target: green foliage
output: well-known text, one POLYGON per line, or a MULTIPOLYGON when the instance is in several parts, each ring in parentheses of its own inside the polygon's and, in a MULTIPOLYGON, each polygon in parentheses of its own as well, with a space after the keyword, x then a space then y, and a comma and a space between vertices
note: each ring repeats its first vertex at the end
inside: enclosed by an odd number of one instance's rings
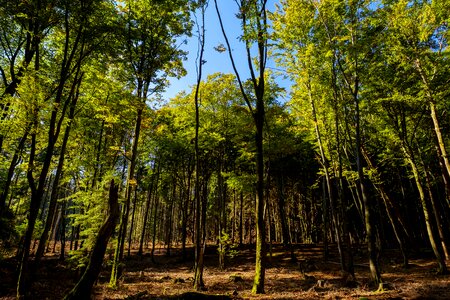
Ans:
POLYGON ((188 0, 175 0, 153 1, 145 1, 129 1, 122 5, 118 6, 120 13, 122 27, 118 37, 121 42, 120 56, 131 89, 144 94, 144 98, 151 94, 161 92, 167 84, 167 76, 180 77, 186 73, 182 66, 182 61, 186 53, 177 47, 177 39, 190 34, 191 27, 188 0))
POLYGON ((232 260, 234 258, 239 255, 238 245, 232 242, 230 235, 226 232, 222 231, 218 238, 220 246, 216 249, 221 256, 226 257, 232 260))
POLYGON ((72 213, 68 215, 68 217, 73 227, 80 226, 81 229, 80 238, 84 241, 81 248, 70 253, 72 264, 77 267, 85 266, 88 260, 88 255, 95 242, 98 231, 107 216, 108 210, 108 185, 112 178, 114 178, 116 182, 119 182, 118 178, 111 174, 106 174, 101 182, 93 189, 88 189, 90 178, 81 179, 77 184, 81 188, 67 199, 62 200, 70 202, 69 209, 72 213))

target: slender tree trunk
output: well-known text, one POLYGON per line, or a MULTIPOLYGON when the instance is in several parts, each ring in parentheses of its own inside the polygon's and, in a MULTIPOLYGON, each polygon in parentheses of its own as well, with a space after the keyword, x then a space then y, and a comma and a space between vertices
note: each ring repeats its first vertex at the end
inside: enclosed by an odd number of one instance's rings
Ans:
MULTIPOLYGON (((265 246, 266 242, 264 214, 264 169, 263 146, 263 136, 264 114, 264 104, 262 95, 259 95, 257 102, 257 112, 255 116, 256 128, 257 168, 257 184, 256 207, 256 259, 254 283, 253 284, 252 293, 257 294, 264 293, 265 265, 265 261, 266 251, 265 246)), ((264 86, 261 91, 264 92, 264 86)))
POLYGON ((437 146, 439 147, 440 151, 441 158, 443 161, 443 165, 446 171, 448 176, 450 177, 450 165, 444 139, 442 135, 441 128, 437 114, 436 107, 436 102, 429 79, 426 73, 423 69, 421 59, 417 58, 414 63, 422 79, 422 81, 425 87, 425 93, 429 103, 430 110, 430 114, 433 122, 435 134, 437 142, 437 146))
POLYGON ((242 247, 243 243, 243 223, 243 201, 244 195, 243 197, 243 193, 241 190, 240 195, 240 205, 239 222, 239 246, 242 247))
POLYGON ((3 190, 0 194, 0 217, 1 217, 6 208, 6 201, 9 191, 14 173, 15 168, 19 162, 20 154, 22 151, 24 147, 25 142, 27 139, 29 132, 31 128, 31 123, 29 123, 26 127, 23 135, 19 142, 9 166, 7 176, 5 181, 2 185, 2 190, 3 190))
POLYGON ((187 234, 188 212, 189 204, 191 200, 191 173, 188 169, 188 173, 187 186, 186 188, 187 192, 185 196, 182 200, 182 208, 181 206, 182 214, 182 234, 181 238, 182 246, 182 257, 183 261, 186 260, 187 256, 186 247, 187 234))
POLYGON ((357 188, 358 194, 362 199, 364 214, 364 218, 369 259, 370 272, 372 281, 382 288, 382 281, 379 268, 376 241, 376 235, 374 231, 375 229, 372 215, 373 205, 372 200, 368 195, 366 189, 366 182, 363 170, 362 159, 362 144, 361 139, 360 116, 360 111, 358 95, 359 87, 359 80, 356 78, 353 91, 353 97, 355 108, 355 144, 356 162, 358 177, 357 188))
MULTIPOLYGON (((147 223, 148 222, 148 218, 149 212, 151 208, 151 202, 153 193, 153 189, 155 185, 155 175, 153 174, 149 189, 147 196, 147 198, 143 222, 143 227, 141 233, 139 246, 138 255, 142 257, 143 252, 143 248, 147 223)), ((155 167, 154 166, 153 171, 155 171, 155 167)))
POLYGON ((438 145, 435 146, 437 154, 439 158, 439 166, 440 164, 442 178, 445 188, 446 196, 445 194, 447 208, 450 208, 450 175, 447 173, 445 165, 445 162, 442 156, 442 154, 438 145))
POLYGON ((127 256, 130 257, 131 255, 132 236, 132 235, 134 228, 135 215, 137 198, 137 189, 134 189, 134 195, 133 208, 132 213, 131 222, 128 239, 128 251, 127 256))
POLYGON ((223 153, 222 156, 219 160, 220 160, 219 165, 217 172, 218 182, 218 196, 219 218, 218 222, 219 228, 219 265, 222 270, 226 269, 225 268, 226 251, 227 243, 229 243, 229 240, 225 240, 224 237, 228 232, 227 227, 227 215, 226 211, 227 201, 228 196, 227 195, 227 186, 222 175, 223 169, 223 153))
POLYGON ((203 259, 204 251, 202 251, 202 246, 201 235, 202 230, 201 226, 202 224, 200 219, 202 215, 201 213, 200 188, 200 155, 198 139, 199 139, 199 128, 200 124, 199 115, 199 100, 200 86, 202 77, 203 65, 203 59, 205 44, 205 40, 206 36, 205 31, 205 14, 208 3, 206 0, 200 8, 201 12, 201 24, 198 24, 198 37, 199 47, 198 51, 199 55, 197 63, 197 82, 194 99, 195 103, 195 146, 195 185, 194 189, 195 209, 195 260, 194 288, 201 291, 204 287, 203 276, 203 259))
POLYGON ((63 201, 61 205, 61 214, 60 233, 60 256, 59 258, 62 262, 65 258, 65 254, 66 234, 66 225, 65 221, 66 207, 66 201, 63 201))
POLYGON ((283 188, 284 190, 283 179, 284 179, 282 175, 278 175, 277 178, 278 200, 277 202, 278 206, 278 212, 280 217, 280 221, 282 237, 282 242, 285 247, 289 247, 290 243, 289 229, 287 223, 286 219, 285 204, 285 198, 283 188))
POLYGON ((277 178, 278 200, 277 202, 278 206, 278 211, 281 228, 281 232, 282 242, 285 248, 290 251, 291 261, 296 263, 297 258, 296 258, 291 240, 288 223, 286 219, 286 210, 285 208, 286 204, 284 190, 284 178, 281 173, 277 178))
POLYGON ((403 146, 403 150, 412 170, 416 184, 419 194, 423 212, 424 216, 425 223, 430 243, 438 264, 438 273, 443 274, 447 274, 447 269, 445 261, 438 243, 436 241, 433 231, 433 227, 429 212, 428 206, 425 195, 420 178, 419 172, 416 164, 411 152, 406 149, 406 146, 403 146))
POLYGON ((201 225, 200 223, 201 231, 201 263, 198 265, 200 269, 198 272, 199 277, 199 282, 204 282, 203 280, 204 262, 204 257, 206 246, 207 235, 206 222, 206 217, 208 202, 208 185, 210 177, 210 174, 206 174, 206 171, 203 172, 204 176, 204 180, 202 184, 201 207, 201 225))
MULTIPOLYGON (((424 174, 425 180, 431 205, 432 208, 437 230, 439 237, 442 249, 444 255, 446 260, 450 259, 448 247, 447 242, 448 244, 446 235, 444 231, 444 227, 441 220, 441 214, 439 210, 438 205, 434 196, 431 189, 431 184, 429 176, 427 171, 425 169, 424 174)), ((422 164, 424 164, 423 162, 422 160, 422 164)))
MULTIPOLYGON (((61 218, 62 211, 60 206, 58 212, 58 213, 55 217, 54 221, 52 225, 52 234, 51 239, 53 242, 52 254, 53 253, 55 253, 56 239, 61 218)), ((49 249, 49 245, 51 244, 48 244, 46 252, 47 251, 48 253, 49 249)))
POLYGON ((436 105, 432 99, 430 102, 430 110, 435 132, 436 138, 435 140, 437 144, 436 147, 438 149, 437 154, 438 152, 439 158, 440 166, 443 172, 443 179, 445 186, 447 194, 447 200, 450 207, 450 185, 449 181, 450 177, 450 164, 444 139, 441 132, 440 123, 437 114, 436 109, 436 105))
MULTIPOLYGON (((326 189, 330 204, 335 202, 332 184, 330 177, 329 170, 329 164, 328 160, 325 156, 324 148, 322 142, 321 133, 319 128, 316 110, 314 98, 313 99, 310 82, 308 81, 307 85, 308 91, 308 95, 310 102, 313 119, 316 136, 325 176, 326 189)), ((324 209, 323 213, 324 219, 324 256, 325 261, 328 259, 327 238, 326 234, 328 233, 328 207, 326 198, 325 196, 323 201, 324 205, 324 209)), ((337 244, 339 252, 342 253, 340 238, 337 239, 338 243, 337 244)), ((339 237, 339 233, 337 225, 335 226, 336 231, 336 236, 339 237)))
MULTIPOLYGON (((33 121, 33 127, 34 131, 31 135, 31 143, 27 173, 27 177, 31 191, 30 211, 29 211, 27 228, 24 237, 22 247, 19 247, 18 254, 20 260, 18 281, 17 286, 17 298, 21 299, 25 297, 31 283, 30 280, 29 264, 28 262, 32 237, 39 210, 41 198, 43 194, 43 189, 36 188, 34 177, 33 178, 34 161, 36 153, 36 135, 38 124, 37 116, 38 114, 37 108, 34 108, 33 121)), ((42 187, 45 183, 45 179, 41 176, 39 182, 42 187)))
POLYGON ((366 191, 365 176, 364 177, 361 161, 361 149, 360 143, 358 140, 356 143, 357 150, 357 154, 358 182, 360 192, 364 205, 364 219, 365 223, 366 235, 369 257, 369 262, 371 277, 373 281, 377 284, 381 284, 382 281, 379 269, 378 259, 376 244, 376 236, 374 232, 375 229, 372 214, 373 205, 371 200, 368 196, 366 191))
POLYGON ((232 223, 231 236, 231 240, 233 244, 235 243, 236 227, 236 220, 237 216, 236 207, 236 189, 233 189, 233 212, 232 223))
POLYGON ((76 227, 75 233, 75 237, 74 250, 78 250, 79 248, 80 236, 81 226, 79 223, 76 227))
POLYGON ((170 252, 171 250, 173 222, 174 209, 174 205, 176 194, 176 187, 175 180, 173 180, 173 188, 172 193, 170 197, 170 202, 168 210, 169 210, 169 215, 167 224, 166 229, 167 227, 166 236, 166 244, 167 248, 166 255, 169 256, 172 254, 170 252))
MULTIPOLYGON (((403 266, 406 267, 408 266, 408 257, 406 251, 404 240, 399 231, 396 221, 404 225, 403 219, 400 215, 398 211, 394 206, 393 202, 389 196, 386 192, 382 183, 378 182, 373 182, 373 184, 383 200, 388 218, 389 218, 393 231, 399 245, 399 247, 403 257, 403 266), (395 209, 397 213, 395 217, 393 215, 391 209, 395 209)), ((371 170, 377 171, 377 170, 365 149, 363 147, 362 152, 365 159, 371 170)))
POLYGON ((159 197, 157 193, 157 185, 156 188, 154 200, 155 204, 154 203, 153 225, 152 236, 152 240, 151 259, 154 264, 155 262, 154 255, 156 243, 156 238, 157 224, 158 222, 157 217, 159 202, 159 197))
POLYGON ((225 210, 224 184, 222 174, 222 167, 221 169, 222 162, 219 162, 219 167, 217 171, 218 183, 218 198, 219 216, 218 215, 219 221, 218 223, 219 227, 219 255, 219 266, 221 270, 225 270, 225 255, 226 247, 224 239, 224 235, 226 230, 225 224, 226 220, 224 220, 225 210))
MULTIPOLYGON (((143 221, 142 226, 142 230, 140 235, 139 244, 138 256, 142 256, 143 255, 143 251, 145 238, 146 229, 148 220, 148 216, 149 212, 151 209, 152 189, 152 187, 150 187, 150 188, 147 194, 147 199, 145 208, 143 221)), ((151 186, 153 185, 153 183, 152 182, 151 186)))
MULTIPOLYGON (((49 231, 49 235, 50 239, 48 241, 47 239, 47 244, 44 252, 49 252, 50 250, 50 241, 54 241, 55 240, 56 232, 56 225, 59 221, 60 215, 59 213, 55 213, 59 211, 58 203, 57 203, 55 208, 55 212, 53 215, 52 225, 51 226, 49 231)), ((69 249, 72 250, 72 247, 69 249)), ((44 256, 43 254, 42 256, 44 256)))
MULTIPOLYGON (((36 221, 44 192, 45 183, 48 175, 55 146, 58 139, 68 104, 68 100, 63 102, 63 96, 64 88, 69 78, 68 74, 73 66, 73 62, 76 50, 83 49, 83 45, 80 41, 81 33, 79 32, 74 42, 69 46, 69 35, 68 10, 65 13, 65 31, 66 36, 64 50, 64 56, 61 67, 58 85, 48 126, 48 138, 46 147, 44 160, 36 182, 33 173, 35 154, 37 145, 36 142, 36 133, 31 134, 31 146, 28 172, 27 177, 31 191, 30 212, 28 217, 28 221, 19 268, 19 274, 17 288, 17 297, 21 298, 25 296, 31 283, 29 276, 28 263, 30 247, 36 221), (71 50, 68 49, 72 46, 71 50)), ((37 129, 38 108, 34 107, 34 129, 37 129)), ((82 62, 81 55, 75 63, 75 67, 79 69, 82 62)), ((38 70, 39 60, 35 59, 35 70, 38 70)), ((73 98, 73 88, 67 99, 73 98)), ((80 27, 80 32, 84 27, 80 27)), ((83 50, 79 51, 83 54, 83 50)))
MULTIPOLYGON (((66 149, 70 134, 72 123, 75 113, 75 109, 78 99, 79 93, 79 89, 81 82, 81 77, 79 80, 75 80, 72 86, 72 89, 77 89, 76 93, 73 98, 70 105, 69 116, 68 114, 69 121, 67 126, 66 126, 61 147, 60 152, 57 168, 55 176, 53 180, 53 185, 50 197, 50 200, 47 217, 43 231, 41 235, 39 244, 38 248, 36 252, 35 260, 38 265, 44 253, 46 243, 49 235, 49 231, 52 223, 54 214, 55 214, 58 195, 59 186, 59 182, 62 175, 63 171, 64 162, 66 149)), ((80 71, 80 66, 79 66, 76 77, 74 78, 78 78, 78 74, 80 71)))
MULTIPOLYGON (((117 281, 120 276, 122 272, 121 263, 123 256, 125 240, 129 215, 131 197, 132 191, 136 183, 134 176, 135 169, 137 160, 137 155, 138 145, 141 127, 143 107, 139 107, 137 112, 137 116, 135 126, 132 148, 132 154, 129 165, 127 178, 127 182, 125 202, 122 209, 122 216, 119 228, 119 231, 116 248, 114 257, 113 266, 110 279, 110 286, 115 287, 117 286, 117 281)), ((140 98, 142 95, 142 83, 140 83, 138 89, 138 94, 140 98)), ((145 106, 145 102, 140 105, 145 106)))
MULTIPOLYGON (((256 9, 256 14, 249 16, 245 10, 241 10, 242 23, 242 29, 244 33, 248 30, 249 20, 253 26, 252 30, 255 30, 257 38, 255 44, 258 54, 256 65, 257 72, 256 73, 251 52, 251 42, 247 40, 246 45, 247 61, 256 103, 255 108, 245 89, 235 63, 231 48, 222 20, 220 12, 218 7, 217 0, 214 0, 216 10, 223 35, 224 36, 232 66, 238 81, 241 93, 253 117, 256 131, 255 133, 256 151, 256 171, 257 175, 256 192, 256 251, 255 274, 252 290, 252 293, 257 294, 264 293, 266 237, 264 214, 264 169, 263 134, 265 115, 265 82, 267 55, 267 13, 266 8, 267 0, 255 1, 253 3, 256 9)), ((241 1, 241 6, 246 1, 241 1)))

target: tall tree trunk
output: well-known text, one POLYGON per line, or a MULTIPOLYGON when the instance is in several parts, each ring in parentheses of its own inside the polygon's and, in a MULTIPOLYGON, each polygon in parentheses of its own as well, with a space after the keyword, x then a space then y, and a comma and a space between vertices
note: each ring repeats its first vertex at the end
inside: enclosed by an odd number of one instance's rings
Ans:
MULTIPOLYGON (((141 233, 139 246, 138 255, 142 257, 143 251, 143 247, 144 243, 145 235, 148 219, 149 211, 151 210, 151 206, 154 187, 156 187, 158 183, 159 172, 157 175, 153 174, 152 177, 147 197, 143 222, 143 227, 141 233)), ((154 165, 153 169, 153 173, 154 172, 156 168, 154 165)), ((158 169, 159 171, 159 166, 158 169)))
POLYGON ((0 218, 6 209, 6 201, 9 191, 14 173, 15 168, 19 161, 21 151, 22 152, 30 130, 31 128, 31 122, 26 127, 23 135, 19 142, 9 166, 7 176, 5 181, 2 185, 2 191, 0 194, 0 218))
POLYGON ((187 233, 188 213, 189 205, 191 201, 191 174, 192 174, 188 169, 188 175, 187 173, 188 178, 187 180, 186 195, 183 197, 181 211, 182 209, 182 229, 181 227, 182 233, 181 239, 182 245, 182 257, 183 261, 187 259, 187 254, 186 247, 187 233))
MULTIPOLYGON (((135 187, 136 182, 134 175, 137 159, 137 154, 139 138, 140 134, 143 110, 145 103, 141 103, 142 106, 138 108, 133 139, 132 150, 132 155, 129 164, 127 177, 125 202, 122 208, 122 216, 119 228, 119 232, 115 252, 112 271, 109 283, 111 287, 116 287, 118 278, 121 276, 122 271, 121 262, 123 258, 124 247, 130 208, 131 196, 132 192, 135 187)), ((142 97, 142 83, 139 83, 138 92, 139 97, 142 97)))
MULTIPOLYGON (((369 259, 370 272, 372 280, 377 284, 381 284, 382 281, 379 269, 377 250, 376 243, 376 236, 374 232, 375 229, 372 215, 373 205, 372 201, 367 194, 365 181, 365 177, 363 173, 361 158, 361 146, 360 142, 359 133, 357 133, 356 143, 357 159, 358 179, 358 183, 360 194, 361 194, 364 206, 364 216, 366 235, 367 245, 368 249, 369 259)), ((359 126, 357 126, 357 132, 359 132, 359 126)))
POLYGON ((205 31, 205 15, 208 2, 206 1, 200 6, 201 18, 201 24, 198 24, 198 37, 199 47, 198 51, 199 55, 197 63, 197 83, 194 96, 195 106, 195 141, 194 145, 195 157, 195 184, 194 188, 195 214, 195 245, 194 288, 201 291, 204 287, 203 276, 203 259, 204 251, 202 251, 202 240, 201 215, 200 186, 200 155, 198 139, 199 141, 199 128, 200 124, 199 115, 199 98, 200 86, 202 78, 203 64, 203 59, 205 44, 205 40, 206 36, 205 31))
POLYGON ((64 163, 66 149, 70 134, 72 124, 75 113, 75 108, 78 100, 79 94, 79 89, 81 82, 81 76, 78 80, 78 74, 80 71, 80 67, 79 65, 75 78, 72 89, 76 89, 76 93, 72 99, 70 106, 69 115, 68 114, 69 121, 65 129, 62 143, 57 167, 55 176, 53 180, 53 185, 51 193, 50 200, 47 217, 44 228, 41 235, 38 248, 36 252, 35 259, 36 263, 38 264, 44 253, 45 248, 49 234, 50 229, 56 209, 59 187, 59 182, 62 175, 64 163))
MULTIPOLYGON (((252 42, 247 39, 245 45, 246 49, 248 66, 251 77, 251 81, 256 103, 255 108, 248 94, 245 90, 244 86, 236 66, 229 41, 222 20, 219 8, 216 0, 214 0, 216 10, 221 28, 227 47, 232 66, 238 82, 241 93, 252 115, 255 124, 256 162, 257 183, 256 184, 256 251, 255 272, 252 293, 257 294, 264 293, 265 266, 266 246, 266 238, 264 214, 265 205, 264 192, 264 170, 263 133, 265 117, 265 83, 267 55, 267 13, 266 8, 267 0, 256 1, 252 2, 256 9, 256 13, 250 16, 247 14, 246 10, 241 10, 241 23, 244 36, 248 29, 248 22, 251 22, 252 26, 251 30, 255 30, 256 34, 255 49, 257 49, 258 55, 255 68, 253 58, 251 54, 251 48, 252 42)), ((245 1, 240 1, 240 5, 244 6, 245 1)))
POLYGON ((448 173, 446 172, 445 163, 441 153, 440 148, 438 145, 435 146, 437 154, 439 158, 439 165, 441 169, 441 173, 444 186, 445 186, 446 202, 447 208, 450 208, 450 177, 448 173))
POLYGON ((242 190, 240 193, 240 203, 239 208, 240 206, 239 213, 239 246, 242 247, 243 243, 243 222, 243 200, 244 198, 242 190))
POLYGON ((231 236, 231 240, 233 244, 235 243, 236 227, 236 220, 237 216, 236 207, 236 189, 233 189, 233 211, 232 223, 231 236))
POLYGON ((280 221, 282 237, 282 242, 285 247, 288 248, 290 244, 290 241, 289 230, 286 218, 285 205, 285 200, 283 179, 284 179, 282 175, 278 175, 277 178, 278 202, 277 200, 278 208, 278 213, 280 217, 280 221))
POLYGON ((264 87, 263 87, 257 100, 257 113, 255 113, 256 133, 257 163, 257 180, 256 211, 256 259, 254 283, 253 284, 252 293, 257 294, 264 293, 265 265, 265 261, 266 251, 265 246, 266 242, 264 214, 264 167, 263 144, 264 107, 263 95, 264 87))
POLYGON ((219 256, 219 266, 221 270, 225 270, 226 242, 224 239, 226 228, 225 226, 226 222, 226 218, 224 221, 225 211, 224 182, 222 174, 222 170, 221 166, 223 161, 219 161, 219 166, 217 172, 218 198, 217 196, 218 203, 217 203, 219 210, 218 222, 219 228, 218 236, 219 238, 219 250, 218 248, 219 256))
MULTIPOLYGON (((71 71, 77 69, 81 66, 84 46, 81 37, 84 28, 81 26, 74 41, 71 46, 69 42, 69 12, 65 11, 65 43, 58 85, 48 125, 48 137, 47 144, 45 148, 45 156, 39 173, 37 183, 33 174, 35 154, 37 145, 36 138, 36 133, 31 134, 31 147, 27 177, 31 191, 30 211, 24 240, 19 268, 19 274, 17 288, 17 297, 21 298, 25 296, 31 283, 29 276, 28 263, 31 240, 33 236, 34 228, 44 192, 45 183, 48 175, 55 146, 58 139, 69 101, 73 96, 74 88, 63 103, 63 93, 71 71), (79 56, 74 66, 73 64, 76 51, 80 50, 79 56), (70 45, 72 49, 69 49, 70 45)), ((37 130, 38 107, 34 107, 34 129, 37 130)), ((39 60, 35 59, 35 70, 38 70, 39 60)))
POLYGON ((66 234, 66 224, 65 220, 66 208, 66 200, 64 200, 61 205, 61 213, 60 232, 60 255, 59 260, 63 261, 65 258, 65 254, 66 234))
POLYGON ((132 235, 134 228, 135 215, 137 198, 137 189, 134 189, 134 193, 133 208, 132 213, 131 222, 128 239, 128 246, 127 255, 129 258, 131 254, 132 236, 132 235))
MULTIPOLYGON (((441 214, 439 210, 438 205, 434 196, 432 192, 430 179, 427 171, 425 169, 424 173, 425 181, 433 213, 436 224, 436 226, 440 241, 442 249, 444 255, 446 260, 450 259, 448 247, 448 241, 446 233, 444 231, 443 220, 441 220, 441 214)), ((422 159, 422 163, 425 167, 425 165, 422 159)))
POLYGON ((153 217, 153 221, 152 240, 151 259, 154 264, 155 262, 154 255, 156 244, 156 239, 157 225, 158 221, 157 218, 159 202, 159 197, 157 193, 157 185, 156 187, 154 201, 155 202, 154 206, 153 217))
MULTIPOLYGON (((373 184, 383 200, 388 218, 389 218, 394 234, 399 245, 399 247, 403 257, 403 266, 406 267, 408 266, 408 258, 405 245, 404 240, 397 225, 397 221, 404 226, 402 227, 405 228, 403 220, 397 208, 385 190, 381 180, 381 182, 376 182, 372 181, 373 184), (397 213, 394 217, 391 210, 393 210, 397 213)), ((369 155, 363 147, 362 149, 362 153, 370 169, 372 170, 377 174, 377 170, 369 156, 369 155)), ((407 232, 405 231, 405 232, 407 236, 407 232)))
MULTIPOLYGON (((57 233, 58 233, 57 230, 58 230, 62 212, 61 207, 59 207, 58 212, 59 213, 55 215, 52 225, 51 230, 51 239, 53 242, 52 254, 53 253, 55 253, 55 249, 57 233)), ((50 243, 48 243, 46 251, 48 252, 50 243)))
POLYGON ((153 182, 152 182, 150 187, 147 193, 147 199, 145 207, 144 216, 142 224, 142 228, 140 236, 139 243, 138 256, 142 256, 143 255, 143 251, 145 238, 146 229, 148 222, 148 218, 149 212, 151 209, 152 190, 153 182))
POLYGON ((291 240, 288 223, 286 219, 286 207, 285 209, 286 204, 284 190, 284 177, 281 173, 277 178, 278 200, 277 202, 279 218, 281 227, 282 242, 285 248, 290 251, 291 261, 295 263, 297 259, 295 255, 293 246, 291 240))
POLYGON ((169 213, 166 229, 167 227, 166 234, 166 247, 167 245, 166 255, 169 256, 171 255, 170 250, 171 252, 171 248, 173 229, 173 221, 174 209, 174 205, 176 194, 176 187, 175 180, 173 180, 173 183, 172 192, 170 196, 170 201, 168 209, 169 210, 168 215, 169 213))
POLYGON ((442 135, 441 128, 437 114, 436 107, 436 103, 435 96, 432 89, 430 80, 427 75, 422 66, 422 61, 418 57, 414 63, 418 71, 420 76, 425 87, 425 94, 429 104, 431 118, 433 122, 435 135, 436 137, 437 145, 439 148, 441 157, 439 158, 443 160, 443 166, 447 174, 450 178, 450 165, 444 139, 442 135))
MULTIPOLYGON (((322 142, 321 133, 319 128, 316 110, 315 103, 312 93, 310 81, 307 82, 308 95, 310 102, 313 119, 317 142, 319 147, 319 150, 325 176, 326 189, 329 200, 329 203, 335 203, 332 183, 330 178, 329 169, 329 164, 328 160, 325 156, 324 148, 322 142)), ((326 197, 324 197, 324 209, 323 213, 324 217, 324 228, 325 226, 324 235, 324 258, 326 261, 328 257, 327 240, 326 234, 328 233, 328 211, 326 197)), ((340 238, 337 238, 337 244, 339 253, 342 253, 340 238)), ((335 226, 336 231, 336 236, 339 237, 339 233, 337 225, 335 226)))
POLYGON ((438 243, 436 241, 433 231, 433 227, 429 212, 428 206, 423 188, 420 177, 418 169, 411 151, 408 151, 407 147, 403 145, 403 150, 412 170, 416 184, 419 194, 423 212, 426 227, 428 236, 430 243, 438 264, 438 272, 441 274, 447 274, 447 269, 445 261, 438 243))

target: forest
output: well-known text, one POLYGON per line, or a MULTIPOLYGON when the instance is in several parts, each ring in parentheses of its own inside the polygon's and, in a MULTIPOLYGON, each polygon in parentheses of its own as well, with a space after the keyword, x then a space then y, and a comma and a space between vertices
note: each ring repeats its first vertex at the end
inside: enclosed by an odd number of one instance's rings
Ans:
POLYGON ((450 0, 125 0, 0 0, 0 299, 442 299, 450 299, 450 166, 448 150, 450 143, 450 0), (203 67, 220 63, 203 58, 212 47, 234 72, 206 73, 203 67), (167 97, 171 79, 184 77, 188 72, 195 73, 196 84, 167 97), (185 69, 187 38, 196 44, 195 70, 185 69), (233 32, 224 24, 225 2, 236 9, 232 22, 239 24, 240 32, 233 32), (218 26, 219 46, 207 39, 206 13, 218 26), (243 51, 233 50, 238 42, 243 51))

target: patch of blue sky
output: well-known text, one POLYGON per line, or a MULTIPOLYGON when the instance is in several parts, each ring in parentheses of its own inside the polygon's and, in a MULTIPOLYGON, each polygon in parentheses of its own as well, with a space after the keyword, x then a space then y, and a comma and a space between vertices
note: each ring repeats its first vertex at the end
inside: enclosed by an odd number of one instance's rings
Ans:
MULTIPOLYGON (((203 72, 202 80, 206 80, 207 76, 218 72, 225 73, 234 73, 229 56, 227 52, 220 52, 215 49, 220 45, 225 45, 225 41, 220 26, 213 0, 210 0, 205 17, 205 27, 206 33, 203 72)), ((242 79, 244 80, 249 78, 249 71, 244 43, 239 40, 242 33, 240 20, 236 18, 238 7, 235 1, 231 0, 218 0, 218 3, 222 18, 231 46, 236 65, 242 79)), ((180 91, 190 92, 196 83, 197 74, 196 71, 196 63, 198 51, 198 45, 197 30, 194 26, 192 37, 188 38, 186 43, 181 46, 182 49, 188 52, 187 59, 184 63, 184 67, 187 71, 187 75, 179 79, 175 78, 170 78, 170 85, 163 94, 165 100, 175 97, 180 91)), ((267 65, 268 69, 272 69, 276 77, 276 82, 282 87, 289 91, 291 84, 282 74, 282 70, 278 70, 274 61, 269 58, 267 65)), ((275 8, 275 4, 280 2, 275 0, 268 0, 268 10, 272 12, 275 8)), ((255 51, 252 55, 256 55, 255 51)), ((284 102, 284 99, 279 100, 284 102)))

